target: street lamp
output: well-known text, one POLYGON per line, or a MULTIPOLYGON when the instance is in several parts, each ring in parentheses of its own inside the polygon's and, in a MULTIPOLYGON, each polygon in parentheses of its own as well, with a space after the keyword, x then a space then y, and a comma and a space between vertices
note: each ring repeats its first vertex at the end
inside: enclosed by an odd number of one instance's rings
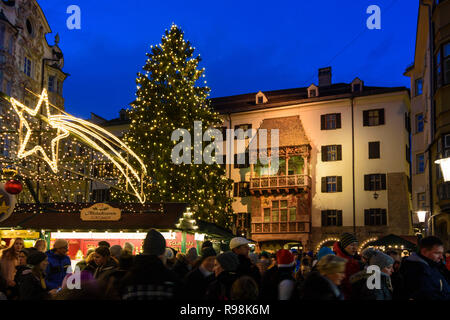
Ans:
POLYGON ((417 214, 419 223, 425 223, 427 211, 424 211, 420 210, 422 211, 417 211, 417 214))
POLYGON ((440 166, 443 176, 445 182, 446 182, 450 181, 450 158, 442 158, 444 159, 439 159, 434 162, 440 166))
POLYGON ((417 217, 419 222, 418 226, 419 232, 416 233, 419 241, 422 237, 424 232, 426 233, 425 225, 427 213, 428 212, 424 210, 420 210, 415 213, 417 213, 417 217))

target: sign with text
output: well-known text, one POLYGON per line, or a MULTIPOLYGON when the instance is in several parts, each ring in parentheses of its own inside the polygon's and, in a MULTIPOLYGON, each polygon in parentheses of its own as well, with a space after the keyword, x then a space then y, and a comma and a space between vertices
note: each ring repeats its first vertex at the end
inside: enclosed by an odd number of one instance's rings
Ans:
POLYGON ((121 216, 121 210, 117 208, 111 207, 110 205, 102 203, 97 203, 92 206, 88 208, 82 209, 80 217, 82 221, 116 221, 120 220, 121 216))

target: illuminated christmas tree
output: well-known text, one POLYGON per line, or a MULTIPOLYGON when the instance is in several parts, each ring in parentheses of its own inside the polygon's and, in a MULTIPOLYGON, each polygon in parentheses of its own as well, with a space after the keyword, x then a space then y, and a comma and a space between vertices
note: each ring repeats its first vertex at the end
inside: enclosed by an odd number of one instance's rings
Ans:
MULTIPOLYGON (((189 41, 185 40, 183 31, 175 25, 165 32, 160 45, 152 46, 142 73, 138 73, 136 99, 128 113, 131 125, 124 138, 127 143, 145 163, 150 178, 145 181, 143 188, 148 202, 184 202, 189 203, 195 218, 225 226, 230 226, 232 213, 230 192, 233 182, 225 177, 225 167, 216 163, 210 164, 194 164, 194 121, 202 121, 202 133, 209 128, 219 128, 222 122, 218 114, 211 109, 207 98, 210 91, 204 80, 204 68, 199 69, 200 56, 194 57, 194 50, 189 41), (174 164, 171 157, 172 150, 178 142, 171 140, 172 134, 178 128, 189 130, 192 143, 190 155, 191 163, 174 164)), ((113 190, 112 195, 115 200, 136 201, 127 195, 113 190)), ((201 150, 208 144, 202 143, 201 150)))

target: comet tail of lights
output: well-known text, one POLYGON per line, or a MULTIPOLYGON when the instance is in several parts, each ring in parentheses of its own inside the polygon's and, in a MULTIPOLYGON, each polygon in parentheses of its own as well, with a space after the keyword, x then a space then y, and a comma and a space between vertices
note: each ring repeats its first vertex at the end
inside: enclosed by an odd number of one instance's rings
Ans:
POLYGON ((143 181, 147 174, 147 170, 142 160, 124 143, 110 132, 90 122, 72 116, 52 105, 52 107, 64 114, 51 114, 47 91, 44 88, 41 95, 30 92, 39 98, 39 101, 34 109, 32 109, 13 98, 9 99, 14 111, 18 114, 20 122, 20 129, 24 125, 26 129, 25 137, 23 139, 21 130, 19 131, 20 141, 19 145, 18 158, 21 159, 31 156, 36 156, 39 151, 54 173, 58 173, 58 142, 70 135, 74 136, 84 144, 96 150, 109 159, 125 178, 127 186, 130 185, 134 194, 142 204, 145 202, 145 195, 141 192, 143 181), (33 117, 37 117, 43 103, 45 103, 45 110, 46 116, 41 114, 38 116, 52 128, 57 130, 57 134, 55 138, 51 140, 51 159, 47 154, 43 147, 39 145, 34 146, 31 150, 25 150, 32 134, 32 130, 28 122, 24 116, 24 111, 33 117), (136 161, 137 165, 132 165, 128 159, 136 161), (135 178, 132 180, 129 173, 135 178))

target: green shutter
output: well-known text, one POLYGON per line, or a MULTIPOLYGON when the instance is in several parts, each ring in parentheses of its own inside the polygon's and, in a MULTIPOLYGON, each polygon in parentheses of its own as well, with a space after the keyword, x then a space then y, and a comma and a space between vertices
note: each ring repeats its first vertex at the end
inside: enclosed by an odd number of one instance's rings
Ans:
POLYGON ((327 226, 327 210, 323 210, 321 211, 322 219, 322 226, 327 226))
POLYGON ((321 130, 326 130, 325 115, 321 115, 321 130))
POLYGON ((364 190, 369 191, 371 190, 370 185, 370 175, 364 175, 364 190))
POLYGON ((337 192, 342 192, 342 176, 337 176, 337 192))
POLYGON ((338 113, 336 115, 336 129, 341 128, 341 115, 342 114, 338 113))
POLYGON ((386 174, 381 174, 381 190, 386 190, 386 174))
POLYGON ((337 160, 342 160, 342 145, 337 145, 337 160))
POLYGON ((322 193, 326 193, 327 192, 327 188, 326 177, 322 177, 321 180, 321 191, 322 193))
POLYGON ((327 160, 327 148, 326 146, 322 146, 321 149, 322 162, 326 162, 327 160))
POLYGON ((385 124, 385 120, 384 109, 379 109, 379 123, 380 125, 384 125, 385 124))

